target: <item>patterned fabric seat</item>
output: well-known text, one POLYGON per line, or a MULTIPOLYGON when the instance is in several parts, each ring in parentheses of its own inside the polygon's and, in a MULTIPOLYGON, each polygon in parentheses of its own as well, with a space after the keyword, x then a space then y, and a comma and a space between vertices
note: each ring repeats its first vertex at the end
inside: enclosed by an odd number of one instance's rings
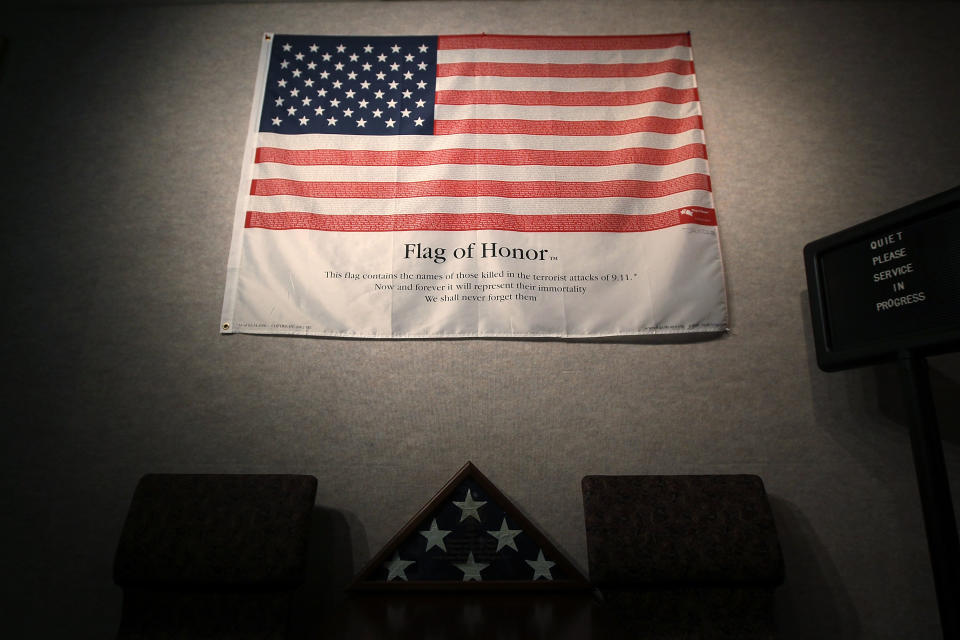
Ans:
POLYGON ((784 577, 783 560, 775 525, 762 480, 756 475, 688 475, 684 476, 587 476, 582 481, 590 579, 605 600, 597 619, 604 637, 698 638, 774 638, 773 593, 784 577))
POLYGON ((144 476, 136 486, 114 561, 114 580, 125 591, 119 638, 286 638, 293 594, 303 581, 310 522, 318 481, 311 475, 278 475, 152 474, 144 476))

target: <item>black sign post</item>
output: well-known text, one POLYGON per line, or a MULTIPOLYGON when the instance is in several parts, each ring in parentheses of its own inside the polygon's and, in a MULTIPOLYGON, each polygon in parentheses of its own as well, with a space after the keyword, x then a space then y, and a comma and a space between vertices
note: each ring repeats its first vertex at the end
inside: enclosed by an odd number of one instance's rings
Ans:
POLYGON ((952 500, 925 358, 903 353, 899 360, 908 402, 912 416, 910 435, 935 585, 944 638, 960 638, 960 549, 952 500))
POLYGON ((960 349, 960 187, 807 244, 804 254, 818 364, 826 372, 898 360, 907 403, 911 413, 910 437, 944 638, 960 638, 960 546, 948 478, 929 379, 926 356, 960 349))

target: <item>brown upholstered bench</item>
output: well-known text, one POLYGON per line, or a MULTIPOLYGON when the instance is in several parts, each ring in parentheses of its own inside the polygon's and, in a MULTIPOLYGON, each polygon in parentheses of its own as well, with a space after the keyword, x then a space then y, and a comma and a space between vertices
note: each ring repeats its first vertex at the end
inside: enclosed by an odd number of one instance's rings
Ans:
POLYGON ((775 525, 762 480, 756 475, 680 475, 676 476, 586 476, 582 482, 590 579, 604 600, 598 618, 601 637, 698 638, 774 638, 773 593, 784 577, 783 560, 775 525))
POLYGON ((283 638, 287 635, 291 598, 304 579, 310 519, 317 487, 316 477, 303 475, 200 475, 153 474, 142 477, 135 490, 114 560, 114 580, 125 591, 119 638, 283 638))

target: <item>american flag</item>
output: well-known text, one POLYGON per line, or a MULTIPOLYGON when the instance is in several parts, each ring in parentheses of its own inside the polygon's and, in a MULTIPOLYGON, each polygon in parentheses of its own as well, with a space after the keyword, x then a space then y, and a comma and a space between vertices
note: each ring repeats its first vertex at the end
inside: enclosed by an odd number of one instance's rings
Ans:
POLYGON ((386 37, 273 35, 260 115, 245 223, 247 228, 369 232, 495 230, 533 232, 643 232, 684 224, 716 226, 689 35, 554 37, 489 35, 386 37))

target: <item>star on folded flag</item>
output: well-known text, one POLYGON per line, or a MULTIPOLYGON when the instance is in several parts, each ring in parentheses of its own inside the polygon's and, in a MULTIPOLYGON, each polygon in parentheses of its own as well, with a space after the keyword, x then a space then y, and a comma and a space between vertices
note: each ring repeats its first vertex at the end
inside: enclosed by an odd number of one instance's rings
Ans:
POLYGON ((480 522, 479 509, 486 504, 486 501, 475 501, 470 490, 468 489, 464 500, 459 502, 455 501, 454 504, 462 510, 460 520, 461 522, 470 517, 474 518, 480 522))
POLYGON ((404 580, 408 579, 405 573, 406 568, 415 563, 414 561, 401 560, 398 552, 394 554, 393 559, 386 563, 384 565, 388 572, 387 581, 392 580, 398 577, 404 580))
POLYGON ((477 563, 474 559, 473 553, 469 552, 467 561, 464 563, 455 563, 455 566, 463 572, 463 581, 475 580, 479 581, 482 580, 481 572, 489 566, 489 563, 477 563))
POLYGON ((542 549, 540 550, 536 561, 526 560, 526 563, 534 569, 533 580, 537 580, 537 578, 542 577, 548 580, 552 580, 551 569, 556 563, 551 561, 545 560, 542 549))
POLYGON ((452 532, 449 530, 438 530, 436 517, 434 518, 429 529, 420 532, 427 540, 426 552, 435 546, 446 552, 446 550, 443 538, 452 532))
POLYGON ((502 521, 500 529, 496 531, 487 531, 487 533, 496 538, 498 542, 496 551, 499 552, 503 547, 507 546, 515 550, 518 550, 514 538, 523 531, 518 529, 514 530, 508 528, 505 517, 502 521))

